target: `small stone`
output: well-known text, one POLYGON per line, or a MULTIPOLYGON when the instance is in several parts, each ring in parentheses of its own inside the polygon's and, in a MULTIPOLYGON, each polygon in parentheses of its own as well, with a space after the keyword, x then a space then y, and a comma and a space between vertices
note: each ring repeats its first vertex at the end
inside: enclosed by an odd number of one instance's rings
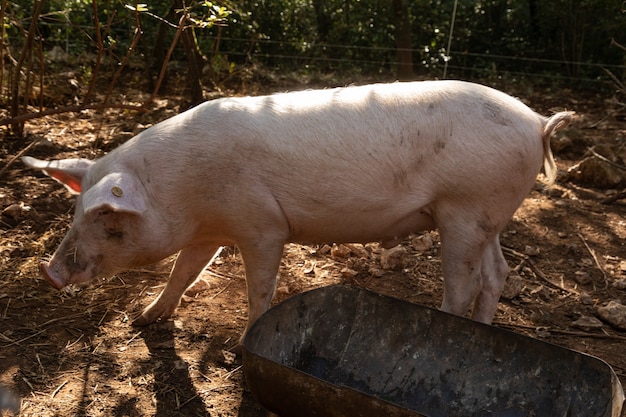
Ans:
POLYGON ((14 220, 18 220, 24 216, 24 214, 31 210, 31 207, 26 205, 22 202, 18 203, 12 204, 2 210, 2 215, 6 216, 14 220))
POLYGON ((603 324, 600 320, 594 317, 582 315, 579 319, 575 320, 577 321, 572 322, 572 326, 585 330, 589 330, 598 329, 602 328, 603 324))
POLYGON ((615 301, 610 301, 606 306, 598 308, 598 314, 600 318, 615 327, 622 330, 626 330, 626 306, 623 305, 615 301))
POLYGON ((579 297, 580 303, 584 305, 590 305, 594 304, 594 300, 593 299, 588 293, 584 292, 580 292, 579 297))
POLYGON ((224 358, 224 363, 229 366, 231 365, 235 362, 236 358, 236 354, 230 351, 224 350, 222 350, 222 354, 224 358))
POLYGON ((206 281, 203 279, 198 279, 186 290, 185 295, 192 297, 196 296, 200 293, 210 289, 210 284, 206 281))
POLYGON ((381 278, 385 273, 382 269, 373 267, 368 270, 368 272, 369 274, 376 278, 381 278))
POLYGON ((306 274, 315 274, 315 268, 316 264, 314 261, 310 261, 306 260, 303 269, 303 273, 306 274))
POLYGON ((284 285, 286 286, 280 286, 276 288, 276 294, 283 296, 289 295, 290 291, 288 286, 284 285))
POLYGON ((417 237, 416 237, 411 240, 411 245, 413 249, 419 252, 423 252, 430 249, 433 245, 432 237, 429 232, 422 235, 417 237))
POLYGON ((369 253, 362 244, 345 244, 345 246, 349 248, 352 255, 354 255, 363 258, 367 258, 369 257, 369 253))
POLYGON ((550 327, 540 326, 535 329, 536 335, 540 338, 547 338, 551 336, 550 327))
POLYGON ((395 270, 400 269, 404 267, 404 262, 408 252, 407 249, 402 246, 397 246, 390 249, 386 249, 382 251, 380 261, 382 269, 388 270, 390 269, 395 270))
POLYGON ((576 271, 574 274, 574 280, 579 284, 583 285, 588 284, 592 281, 591 280, 590 274, 584 271, 576 271))
POLYGON ((317 250, 317 254, 324 255, 330 253, 332 248, 329 245, 325 244, 317 250))
POLYGON ((358 272, 350 268, 346 267, 344 268, 342 268, 340 272, 343 277, 350 278, 355 276, 359 273, 358 272))
POLYGON ((519 296, 522 290, 523 286, 522 278, 516 273, 511 273, 507 278, 501 296, 501 298, 508 300, 514 299, 519 296))
POLYGON ((536 247, 534 248, 528 245, 527 245, 524 250, 524 254, 525 254, 529 256, 536 256, 540 254, 540 249, 536 247))
POLYGON ((333 257, 340 258, 344 258, 348 257, 351 253, 351 249, 347 246, 343 244, 336 245, 335 243, 331 249, 331 256, 333 257))
POLYGON ((624 181, 624 174, 620 169, 602 160, 595 157, 589 157, 568 169, 567 174, 567 179, 579 184, 586 185, 592 185, 599 188, 614 188, 624 181))
POLYGON ((621 278, 623 279, 619 279, 614 282, 613 285, 616 289, 622 290, 626 290, 626 278, 621 278))

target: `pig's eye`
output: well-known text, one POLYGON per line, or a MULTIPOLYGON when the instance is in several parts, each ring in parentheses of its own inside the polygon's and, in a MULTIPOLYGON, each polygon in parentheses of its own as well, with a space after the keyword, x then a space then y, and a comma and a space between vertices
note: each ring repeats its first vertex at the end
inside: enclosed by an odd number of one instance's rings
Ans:
POLYGON ((102 209, 97 212, 98 216, 106 216, 110 214, 111 212, 111 210, 106 209, 102 209))

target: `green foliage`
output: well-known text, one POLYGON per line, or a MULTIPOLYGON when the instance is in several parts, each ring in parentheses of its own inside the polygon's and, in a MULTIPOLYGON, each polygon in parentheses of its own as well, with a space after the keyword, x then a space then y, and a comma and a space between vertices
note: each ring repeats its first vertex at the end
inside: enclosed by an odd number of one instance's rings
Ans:
MULTIPOLYGON (((446 56, 450 55, 452 76, 467 78, 483 76, 490 73, 507 72, 594 79, 603 74, 601 67, 587 64, 624 65, 624 52, 610 45, 610 40, 626 36, 626 19, 619 3, 612 0, 557 0, 549 2, 538 0, 505 0, 459 1, 451 51, 446 51, 454 0, 417 0, 408 2, 414 51, 415 72, 425 76, 440 76, 446 56)), ((269 65, 294 66, 305 64, 333 70, 340 68, 373 72, 393 69, 396 58, 394 29, 396 25, 389 1, 369 0, 240 0, 237 8, 248 12, 244 19, 230 23, 223 33, 224 38, 255 40, 252 49, 256 58, 269 65)), ((251 43, 223 41, 223 48, 233 50, 249 50, 251 43)))
MULTIPOLYGON (((624 51, 611 45, 611 38, 626 44, 626 21, 621 2, 612 0, 495 0, 459 1, 451 51, 446 51, 454 0, 405 0, 409 10, 415 74, 422 77, 441 77, 444 61, 449 58, 449 77, 475 78, 505 73, 521 76, 540 75, 571 80, 605 78, 601 63, 623 78, 624 51)), ((200 51, 212 61, 214 71, 234 72, 234 66, 252 61, 277 69, 327 72, 344 71, 351 73, 394 74, 397 59, 395 31, 397 25, 390 1, 374 0, 190 0, 185 2, 188 24, 198 29, 195 34, 200 51)), ((138 50, 148 60, 158 41, 168 46, 175 34, 181 11, 174 0, 136 3, 125 0, 110 0, 94 2, 90 0, 48 0, 38 25, 44 51, 60 48, 69 55, 78 57, 97 53, 96 31, 93 14, 96 9, 106 54, 119 62, 134 38, 139 14, 142 35, 138 50), (169 25, 167 33, 162 35, 165 20, 169 25)), ((18 51, 27 29, 33 1, 17 0, 10 3, 4 18, 5 38, 13 52, 18 51)), ((174 52, 173 60, 186 60, 184 52, 179 49, 174 52)))

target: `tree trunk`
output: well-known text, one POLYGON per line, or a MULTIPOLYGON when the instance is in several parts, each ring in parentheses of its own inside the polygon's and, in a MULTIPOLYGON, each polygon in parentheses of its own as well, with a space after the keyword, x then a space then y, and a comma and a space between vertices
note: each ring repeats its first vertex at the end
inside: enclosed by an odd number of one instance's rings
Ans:
POLYGON ((188 72, 188 83, 190 90, 191 105, 194 106, 204 101, 203 91, 201 82, 202 74, 202 69, 204 65, 204 59, 201 53, 200 53, 193 28, 188 28, 182 31, 181 37, 187 58, 188 72))
MULTIPOLYGON (((10 102, 9 108, 11 117, 14 118, 18 116, 20 112, 20 106, 19 101, 20 93, 19 89, 22 70, 27 74, 30 74, 31 69, 30 65, 24 68, 24 64, 32 58, 33 50, 33 44, 35 36, 37 32, 37 26, 39 18, 43 5, 43 1, 35 0, 33 6, 33 11, 31 16, 31 20, 26 39, 16 64, 12 70, 11 79, 10 102)), ((11 134, 18 137, 23 137, 24 122, 16 122, 10 126, 11 134)), ((24 109, 26 107, 27 99, 29 92, 27 88, 23 92, 25 99, 24 109)))
POLYGON ((332 19, 326 12, 324 5, 325 2, 321 0, 313 0, 313 5, 316 17, 318 40, 324 44, 328 39, 333 24, 332 19))
MULTIPOLYGON (((203 91, 201 79, 205 60, 199 49, 195 35, 192 27, 188 27, 181 32, 180 39, 186 55, 187 65, 187 83, 190 90, 190 96, 191 106, 194 106, 204 101, 203 91)), ((156 36, 155 45, 152 52, 152 61, 150 67, 150 75, 149 80, 153 89, 155 81, 160 72, 168 49, 164 47, 167 33, 172 27, 165 23, 161 23, 156 36)), ((169 21, 178 21, 176 11, 183 8, 183 0, 173 0, 169 11, 166 18, 169 21)), ((167 73, 161 85, 164 86, 168 78, 167 73)))
POLYGON ((393 0, 393 11, 394 15, 398 65, 397 66, 397 75, 399 80, 405 81, 414 79, 412 55, 412 40, 410 20, 408 5, 405 0, 393 0))

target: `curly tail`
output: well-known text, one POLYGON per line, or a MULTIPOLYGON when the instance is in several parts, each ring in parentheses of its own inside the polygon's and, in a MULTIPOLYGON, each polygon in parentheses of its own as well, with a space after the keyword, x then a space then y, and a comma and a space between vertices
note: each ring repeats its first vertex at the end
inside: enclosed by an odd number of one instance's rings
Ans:
POLYGON ((557 169, 550 146, 550 139, 553 133, 568 126, 573 118, 574 112, 559 112, 547 119, 544 126, 542 139, 544 151, 544 170, 549 186, 555 182, 557 174, 557 169))

